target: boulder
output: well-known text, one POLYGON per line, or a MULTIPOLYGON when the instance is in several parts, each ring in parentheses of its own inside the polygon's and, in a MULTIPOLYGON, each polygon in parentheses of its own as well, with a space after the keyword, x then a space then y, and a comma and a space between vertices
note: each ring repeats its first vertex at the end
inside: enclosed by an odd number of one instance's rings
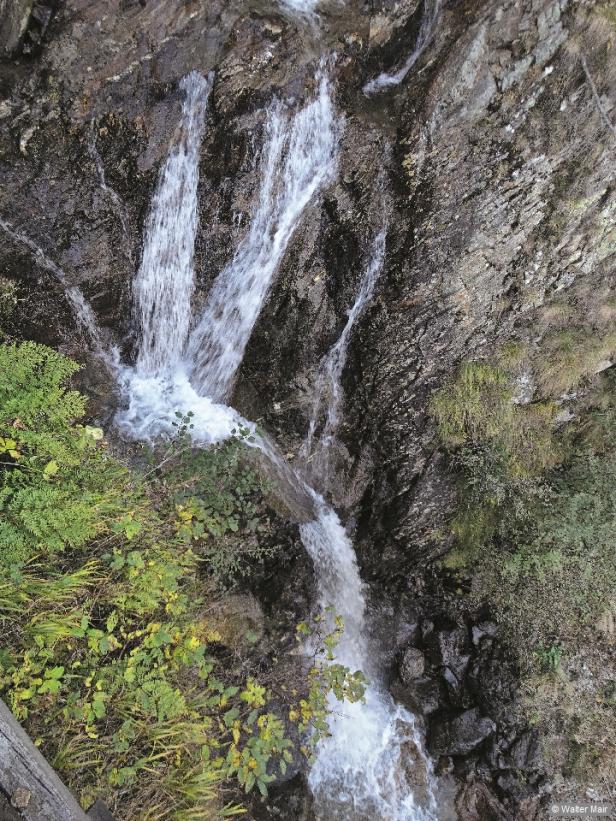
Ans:
POLYGON ((211 604, 203 621, 202 628, 205 634, 211 633, 216 636, 221 643, 229 647, 246 646, 251 647, 257 645, 264 635, 265 631, 263 612, 257 598, 250 594, 244 593, 229 595, 211 604))
POLYGON ((497 630, 497 626, 493 622, 483 621, 477 624, 472 626, 471 633, 473 645, 477 646, 485 639, 492 639, 496 636, 497 630))
POLYGON ((458 815, 458 821, 513 821, 513 817, 490 791, 486 784, 480 781, 472 781, 462 789, 456 800, 456 808, 458 815))
POLYGON ((526 772, 530 770, 537 770, 541 768, 541 753, 536 733, 529 731, 521 734, 511 746, 509 753, 512 765, 516 770, 526 772))
POLYGON ((470 659, 466 629, 462 627, 456 627, 448 630, 440 630, 436 635, 436 648, 438 653, 440 664, 450 669, 458 681, 461 680, 467 667, 470 659))
POLYGON ((425 658, 422 652, 418 649, 413 647, 408 647, 404 652, 400 665, 399 672, 401 680, 405 685, 409 685, 415 680, 423 676, 425 669, 425 658))
POLYGON ((403 754, 402 765, 404 770, 405 782, 410 785, 414 798, 420 805, 424 805, 428 803, 429 793, 429 783, 425 765, 425 759, 421 750, 413 739, 409 738, 402 745, 401 749, 403 754))
POLYGON ((413 713, 425 716, 429 715, 435 712, 439 709, 441 702, 441 696, 439 687, 437 682, 432 679, 426 678, 419 678, 410 681, 407 685, 398 680, 391 685, 390 690, 394 698, 405 706, 413 713))
POLYGON ((491 719, 481 716, 475 707, 462 713, 451 720, 438 721, 432 731, 429 746, 432 751, 439 755, 465 755, 477 748, 495 731, 496 725, 491 719))

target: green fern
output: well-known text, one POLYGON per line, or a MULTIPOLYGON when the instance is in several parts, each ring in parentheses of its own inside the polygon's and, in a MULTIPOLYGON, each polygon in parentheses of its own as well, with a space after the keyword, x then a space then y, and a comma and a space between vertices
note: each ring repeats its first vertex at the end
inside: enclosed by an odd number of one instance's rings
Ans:
POLYGON ((47 347, 27 342, 21 345, 0 346, 0 468, 2 483, 0 491, 0 563, 6 566, 28 560, 34 553, 59 551, 68 546, 77 547, 107 530, 122 511, 122 469, 108 458, 98 445, 96 430, 76 424, 85 414, 85 399, 67 387, 67 382, 79 368, 77 364, 47 347))

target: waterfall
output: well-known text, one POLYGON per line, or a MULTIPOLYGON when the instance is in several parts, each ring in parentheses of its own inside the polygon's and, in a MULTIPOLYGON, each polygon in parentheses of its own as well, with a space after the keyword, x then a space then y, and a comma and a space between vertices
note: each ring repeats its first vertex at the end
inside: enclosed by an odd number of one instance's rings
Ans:
POLYGON ((188 334, 191 317, 191 301, 194 285, 193 258, 197 224, 197 197, 199 152, 207 105, 213 79, 211 75, 206 79, 196 71, 181 80, 180 87, 185 94, 177 140, 160 171, 156 192, 146 221, 142 261, 133 286, 138 325, 141 329, 141 344, 138 359, 138 370, 143 374, 159 374, 163 371, 173 371, 183 351, 188 334))
POLYGON ((419 33, 413 50, 400 69, 393 73, 382 73, 364 85, 363 90, 365 94, 369 96, 377 93, 383 89, 400 84, 410 72, 430 41, 439 15, 441 0, 424 0, 424 10, 419 33))
POLYGON ((142 441, 173 432, 177 412, 193 411, 194 437, 201 445, 221 441, 239 426, 254 427, 221 401, 231 384, 274 275, 303 212, 314 195, 334 175, 336 126, 327 78, 321 66, 316 76, 317 97, 293 116, 277 101, 268 112, 260 195, 250 230, 232 259, 215 280, 201 317, 190 335, 191 301, 194 287, 193 252, 196 232, 198 157, 207 100, 212 81, 193 72, 180 83, 185 93, 179 137, 162 168, 145 228, 143 259, 134 284, 135 315, 141 331, 140 351, 135 368, 123 367, 120 379, 128 405, 116 418, 124 433, 142 441))
POLYGON ((222 400, 228 395, 252 331, 280 262, 297 226, 302 213, 319 189, 333 177, 335 169, 335 146, 336 128, 327 77, 321 70, 318 76, 318 91, 316 99, 290 118, 281 103, 276 102, 269 111, 266 130, 267 139, 259 202, 248 233, 230 262, 218 276, 212 288, 202 315, 189 340, 187 358, 192 380, 199 391, 217 400, 222 400))
POLYGON ((191 303, 194 287, 193 259, 197 225, 199 154, 209 96, 213 82, 213 74, 205 78, 195 71, 183 78, 179 85, 184 94, 180 124, 176 139, 159 173, 157 185, 145 226, 142 261, 133 286, 135 320, 141 331, 139 354, 134 367, 124 366, 120 371, 119 382, 128 405, 117 415, 116 422, 123 433, 137 440, 150 441, 161 435, 173 436, 178 412, 185 416, 189 411, 194 413, 193 439, 200 444, 211 444, 226 439, 240 426, 252 427, 230 407, 218 404, 195 390, 184 368, 182 357, 188 336, 191 319, 191 303))
MULTIPOLYGON (((145 231, 143 260, 134 286, 135 314, 141 329, 140 354, 134 367, 122 367, 120 381, 127 407, 116 418, 125 434, 144 441, 175 433, 176 412, 193 412, 191 435, 197 446, 226 439, 241 425, 253 431, 251 446, 258 448, 268 460, 281 487, 296 504, 302 540, 313 562, 319 590, 319 608, 331 606, 345 619, 345 629, 336 657, 354 671, 361 668, 376 681, 367 688, 365 703, 342 705, 332 699, 332 737, 320 742, 309 780, 317 802, 328 818, 412 820, 434 819, 430 768, 423 755, 412 716, 394 703, 380 684, 370 662, 372 649, 366 631, 366 602, 353 545, 335 511, 280 454, 274 443, 222 401, 227 396, 277 269, 307 205, 335 173, 337 128, 328 82, 322 68, 318 71, 315 99, 293 115, 278 101, 268 111, 260 191, 249 231, 229 263, 216 278, 196 327, 189 333, 194 276, 192 261, 196 228, 198 153, 210 83, 193 74, 181 83, 186 93, 180 135, 161 171, 145 231), (409 746, 425 776, 427 811, 418 806, 404 770, 409 746)), ((317 387, 311 435, 314 439, 317 416, 325 409, 324 447, 335 434, 340 412, 340 380, 353 327, 372 294, 385 256, 385 230, 377 235, 342 335, 322 364, 323 377, 317 387)))
POLYGON ((309 18, 313 18, 315 15, 316 8, 320 0, 279 0, 281 6, 289 10, 297 15, 309 18))

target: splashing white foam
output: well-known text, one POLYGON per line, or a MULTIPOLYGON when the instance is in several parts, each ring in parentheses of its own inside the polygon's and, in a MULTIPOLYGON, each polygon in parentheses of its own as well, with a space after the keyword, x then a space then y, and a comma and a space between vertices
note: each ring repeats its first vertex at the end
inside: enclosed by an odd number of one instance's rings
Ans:
POLYGON ((384 819, 391 821, 435 821, 436 811, 431 764, 424 754, 420 737, 412 714, 394 702, 390 695, 379 686, 379 673, 371 662, 371 648, 365 633, 366 605, 354 548, 336 513, 319 496, 317 520, 300 526, 302 541, 313 561, 318 583, 321 609, 332 606, 337 614, 343 616, 345 628, 341 641, 336 650, 336 661, 349 667, 351 671, 360 670, 372 679, 366 689, 365 702, 341 705, 333 696, 329 699, 332 716, 330 720, 331 736, 319 742, 316 759, 309 774, 309 783, 315 799, 319 816, 351 821, 374 821, 384 819), (422 785, 422 805, 418 801, 413 789, 413 781, 422 785))
POLYGON ((206 445, 218 443, 228 438, 241 427, 251 429, 255 427, 230 407, 212 401, 209 397, 198 394, 185 373, 179 369, 172 374, 148 375, 131 368, 123 368, 120 377, 121 392, 128 398, 128 406, 117 414, 116 422, 121 431, 134 440, 152 442, 160 437, 170 438, 177 434, 178 412, 184 417, 190 412, 192 425, 191 436, 195 444, 206 445))
POLYGON ((280 5, 284 8, 301 17, 312 19, 316 18, 316 9, 320 1, 321 0, 279 0, 280 5))

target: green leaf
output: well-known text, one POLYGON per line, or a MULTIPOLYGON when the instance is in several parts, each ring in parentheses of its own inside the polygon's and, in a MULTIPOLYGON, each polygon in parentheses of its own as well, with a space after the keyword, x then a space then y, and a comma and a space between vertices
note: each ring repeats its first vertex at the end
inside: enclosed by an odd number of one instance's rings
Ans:
POLYGON ((57 474, 59 470, 59 466, 55 460, 50 460, 46 465, 43 472, 46 477, 51 477, 57 474))
POLYGON ((230 727, 237 718, 240 712, 238 707, 234 707, 223 714, 223 720, 226 726, 230 727))

